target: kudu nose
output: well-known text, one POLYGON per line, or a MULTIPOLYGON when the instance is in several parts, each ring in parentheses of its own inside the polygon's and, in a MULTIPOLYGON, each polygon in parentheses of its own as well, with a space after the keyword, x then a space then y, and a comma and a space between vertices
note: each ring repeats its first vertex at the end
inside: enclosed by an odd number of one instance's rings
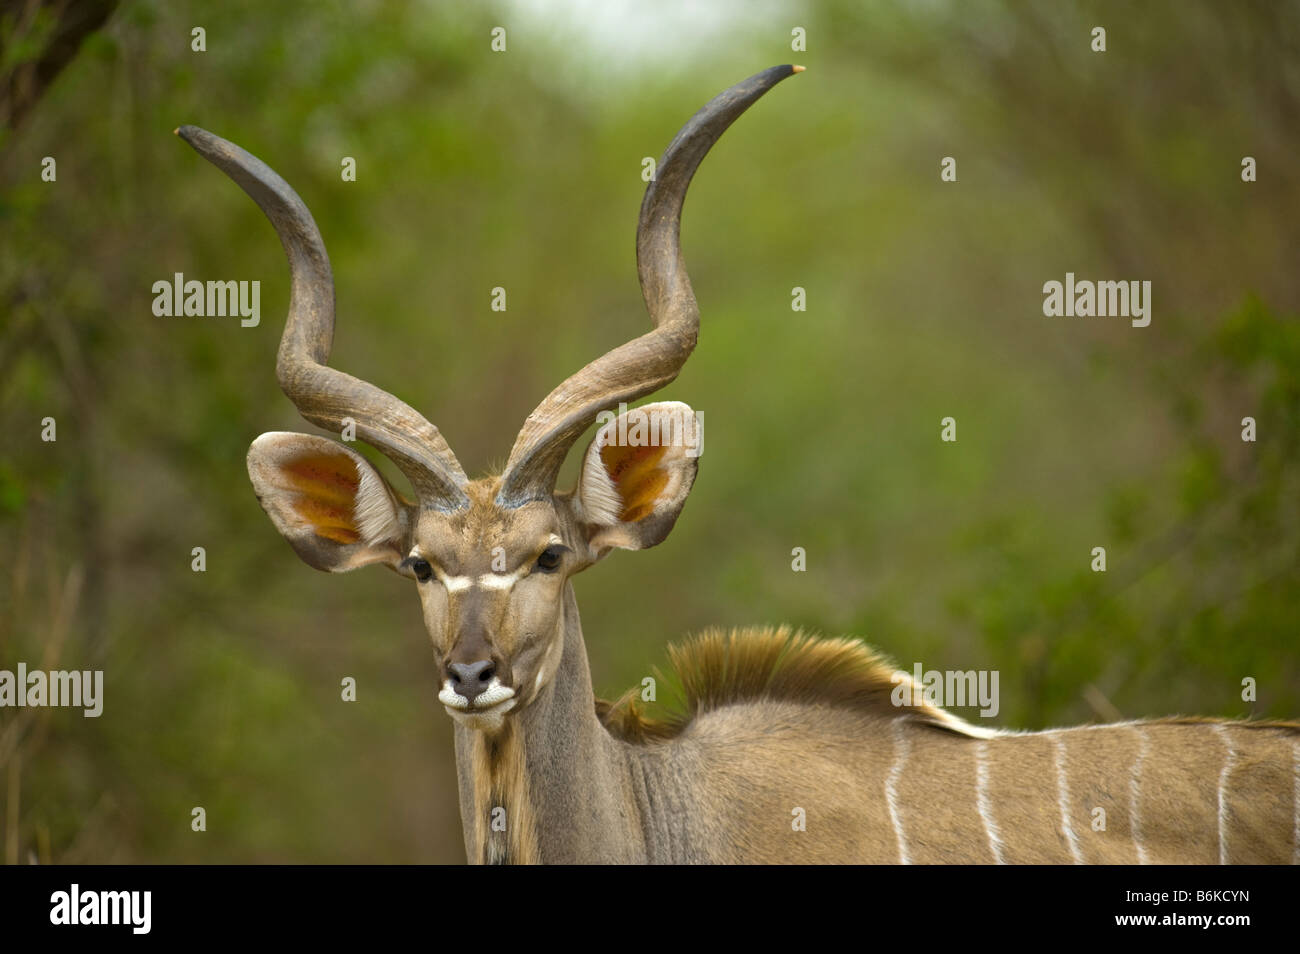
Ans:
POLYGON ((495 665, 489 660, 482 660, 470 663, 450 662, 446 668, 455 692, 465 697, 471 706, 479 695, 486 690, 496 674, 495 665))

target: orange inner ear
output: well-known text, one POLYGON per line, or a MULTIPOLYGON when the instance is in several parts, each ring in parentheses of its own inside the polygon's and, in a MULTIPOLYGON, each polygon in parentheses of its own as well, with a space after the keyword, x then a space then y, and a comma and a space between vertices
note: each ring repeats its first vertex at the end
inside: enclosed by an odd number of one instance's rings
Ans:
POLYGON ((624 522, 637 522, 649 516, 668 481, 668 472, 658 466, 667 449, 665 445, 624 446, 609 444, 600 449, 601 460, 623 503, 620 520, 624 522))
POLYGON ((356 496, 360 482, 355 462, 344 454, 328 455, 309 455, 298 458, 281 468, 281 473, 287 484, 299 493, 292 504, 296 513, 312 527, 317 536, 342 544, 356 543, 361 537, 353 519, 356 496))

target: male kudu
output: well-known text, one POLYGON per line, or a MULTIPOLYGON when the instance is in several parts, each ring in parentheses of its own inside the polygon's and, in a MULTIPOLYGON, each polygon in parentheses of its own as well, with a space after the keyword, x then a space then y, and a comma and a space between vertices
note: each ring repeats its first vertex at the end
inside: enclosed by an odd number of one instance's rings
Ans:
POLYGON ((588 448, 576 489, 557 493, 556 476, 572 445, 601 414, 672 382, 696 344, 699 314, 678 245, 680 214, 688 183, 710 147, 746 108, 799 67, 779 66, 756 75, 717 96, 691 119, 670 144, 642 201, 637 241, 640 284, 655 328, 589 364, 554 390, 527 418, 501 474, 470 481, 437 428, 409 406, 369 383, 327 367, 335 318, 332 276, 323 241, 306 206, 281 177, 246 151, 199 128, 183 126, 177 134, 246 190, 273 222, 289 259, 292 297, 276 366, 281 387, 307 420, 337 435, 350 417, 358 436, 388 456, 409 480, 416 500, 405 500, 359 453, 331 439, 292 433, 265 433, 251 445, 247 467, 258 498, 274 524, 308 565, 335 573, 378 562, 415 581, 443 684, 439 698, 453 719, 467 857, 475 862, 995 862, 1296 861, 1300 850, 1300 726, 1177 719, 1023 734, 977 728, 932 705, 895 708, 890 697, 901 675, 856 641, 811 639, 785 629, 707 633, 672 653, 689 712, 671 721, 648 721, 627 702, 612 706, 595 700, 571 578, 617 548, 634 550, 660 544, 675 523, 696 474, 697 433, 692 409, 680 403, 648 404, 604 424, 588 448))

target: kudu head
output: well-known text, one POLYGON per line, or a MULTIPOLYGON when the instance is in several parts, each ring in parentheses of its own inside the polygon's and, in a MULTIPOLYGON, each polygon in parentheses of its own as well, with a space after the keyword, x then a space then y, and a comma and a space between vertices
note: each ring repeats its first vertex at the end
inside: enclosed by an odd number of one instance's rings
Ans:
POLYGON ((637 550, 659 544, 672 529, 695 478, 701 433, 695 413, 682 403, 657 403, 630 410, 619 408, 672 382, 696 344, 700 316, 679 248, 680 214, 688 185, 701 160, 729 125, 767 90, 802 67, 780 66, 761 72, 717 96, 688 122, 669 145, 643 198, 636 251, 642 292, 655 328, 589 363, 548 395, 526 419, 501 475, 470 481, 438 429, 410 406, 375 386, 327 366, 334 326, 333 277, 322 238, 306 205, 279 175, 248 152, 195 126, 183 126, 176 133, 253 197, 275 227, 288 257, 292 281, 289 312, 277 359, 278 383, 306 420, 338 435, 350 424, 356 435, 386 455, 410 482, 415 500, 405 499, 363 456, 344 444, 319 436, 282 432, 262 434, 250 447, 247 464, 256 495, 275 526, 305 562, 318 569, 339 572, 380 563, 415 581, 443 683, 438 698, 457 721, 471 728, 498 730, 509 712, 528 706, 557 675, 563 644, 565 593, 568 579, 616 548, 637 550), (598 418, 604 420, 587 451, 576 488, 557 493, 556 477, 572 445, 598 418))

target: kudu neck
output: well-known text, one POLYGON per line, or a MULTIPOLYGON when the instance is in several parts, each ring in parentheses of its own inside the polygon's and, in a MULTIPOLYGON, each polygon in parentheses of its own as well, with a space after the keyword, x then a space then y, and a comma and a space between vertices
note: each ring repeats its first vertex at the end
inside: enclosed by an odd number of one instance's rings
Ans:
POLYGON ((508 719, 505 727, 492 739, 475 730, 456 727, 456 753, 468 858, 472 862, 612 863, 645 860, 644 836, 630 778, 630 755, 625 744, 612 738, 597 718, 590 670, 572 583, 565 585, 561 617, 562 658, 555 676, 531 704, 508 719))

